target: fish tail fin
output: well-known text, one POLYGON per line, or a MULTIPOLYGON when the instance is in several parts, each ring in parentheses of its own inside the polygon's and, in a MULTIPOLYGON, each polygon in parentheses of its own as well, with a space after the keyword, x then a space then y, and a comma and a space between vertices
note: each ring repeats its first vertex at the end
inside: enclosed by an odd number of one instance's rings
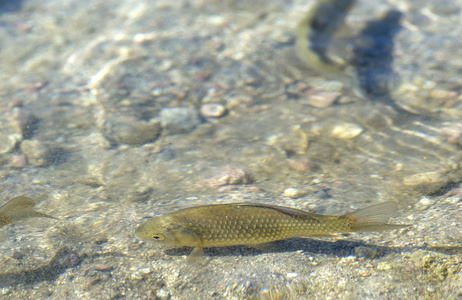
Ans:
POLYGON ((43 213, 34 210, 35 203, 32 199, 23 196, 19 196, 12 199, 3 206, 1 208, 1 213, 7 216, 11 221, 15 221, 31 217, 43 217, 57 219, 47 214, 43 213))
POLYGON ((10 200, 0 208, 0 211, 5 212, 12 211, 20 209, 29 209, 35 206, 35 202, 31 199, 27 197, 21 196, 14 198, 10 200))
POLYGON ((382 231, 387 230, 391 230, 403 228, 409 226, 405 224, 386 224, 390 218, 397 210, 397 203, 390 201, 374 205, 361 209, 355 211, 351 213, 342 216, 352 221, 352 231, 359 232, 382 231))

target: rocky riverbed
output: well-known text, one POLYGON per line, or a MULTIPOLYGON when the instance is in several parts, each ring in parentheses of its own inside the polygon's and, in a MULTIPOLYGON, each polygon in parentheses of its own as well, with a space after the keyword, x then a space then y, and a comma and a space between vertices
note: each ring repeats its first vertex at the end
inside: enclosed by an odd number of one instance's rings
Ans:
MULTIPOLYGON (((0 108, 0 182, 3 192, 1 203, 23 194, 36 200, 38 209, 60 219, 28 219, 0 228, 0 298, 5 299, 384 299, 459 299, 462 295, 462 150, 461 1, 358 1, 345 20, 352 33, 359 35, 394 11, 400 15, 392 20, 399 28, 384 42, 391 59, 386 61, 392 74, 385 101, 371 89, 360 95, 354 87, 310 70, 295 54, 296 26, 314 1, 292 0, 219 1, 207 0, 45 1, 9 0, 0 3, 0 108), (399 210, 393 222, 413 225, 398 231, 282 241, 261 249, 242 247, 206 249, 204 258, 196 265, 186 263, 187 249, 160 246, 138 240, 133 230, 148 217, 193 205, 247 201, 284 205, 317 213, 341 214, 389 199, 399 202, 399 210)), ((357 77, 365 82, 370 70, 363 67, 357 77)), ((366 33, 360 50, 369 45, 366 33)))

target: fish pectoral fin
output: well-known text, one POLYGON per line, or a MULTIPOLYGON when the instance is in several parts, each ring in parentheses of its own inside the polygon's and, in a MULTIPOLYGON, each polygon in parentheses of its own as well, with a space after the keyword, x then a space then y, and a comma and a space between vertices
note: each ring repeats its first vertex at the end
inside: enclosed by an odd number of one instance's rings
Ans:
POLYGON ((197 263, 203 255, 203 247, 195 247, 189 255, 187 259, 188 263, 197 263))

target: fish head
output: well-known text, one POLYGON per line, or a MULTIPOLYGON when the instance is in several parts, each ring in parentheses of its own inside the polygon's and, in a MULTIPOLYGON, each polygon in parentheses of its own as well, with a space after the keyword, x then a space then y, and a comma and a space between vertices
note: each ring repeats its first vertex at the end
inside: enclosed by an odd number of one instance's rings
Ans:
POLYGON ((160 217, 155 217, 148 220, 139 226, 135 231, 136 236, 144 240, 157 242, 163 244, 174 246, 180 246, 197 247, 200 243, 200 239, 197 234, 196 234, 184 226, 173 220, 167 216, 158 216, 160 217))

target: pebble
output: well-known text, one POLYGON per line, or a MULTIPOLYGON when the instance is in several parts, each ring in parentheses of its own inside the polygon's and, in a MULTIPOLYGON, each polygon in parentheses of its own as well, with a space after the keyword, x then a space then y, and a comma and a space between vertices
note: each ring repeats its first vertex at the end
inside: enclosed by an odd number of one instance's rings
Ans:
POLYGON ((138 270, 139 272, 139 273, 143 274, 147 274, 151 273, 151 269, 148 267, 144 268, 142 268, 138 270))
POLYGON ((226 19, 223 16, 219 15, 212 15, 207 18, 208 23, 211 25, 219 27, 224 25, 226 23, 226 19))
POLYGON ((16 133, 8 134, 0 133, 0 154, 4 154, 12 151, 16 146, 18 142, 22 140, 22 135, 16 133))
POLYGON ((302 102, 317 108, 326 108, 331 106, 339 99, 340 95, 340 93, 336 92, 319 92, 319 93, 312 95, 306 98, 307 99, 302 102))
POLYGON ((358 260, 357 259, 356 256, 350 255, 351 256, 342 257, 339 261, 339 263, 342 263, 349 264, 354 262, 358 260))
POLYGON ((223 171, 217 175, 199 182, 198 183, 199 186, 208 186, 206 187, 216 188, 228 185, 232 185, 247 184, 253 181, 250 175, 246 171, 241 168, 232 166, 225 166, 223 171))
POLYGON ((432 205, 435 204, 436 201, 430 198, 425 197, 420 200, 419 201, 419 202, 415 204, 415 208, 418 210, 424 210, 428 208, 432 205))
POLYGON ((386 271, 391 269, 392 267, 393 266, 386 262, 381 262, 377 265, 377 269, 380 270, 386 271))
POLYGON ((114 120, 107 121, 104 125, 103 130, 103 135, 108 139, 113 142, 131 145, 141 145, 155 141, 160 134, 161 127, 159 121, 152 120, 148 122, 139 120, 133 117, 128 117, 118 118, 114 117, 114 120))
POLYGON ((364 130, 361 126, 355 123, 347 122, 342 122, 333 126, 332 130, 331 131, 331 135, 334 137, 342 139, 351 139, 356 137, 360 135, 364 130))
POLYGON ((15 155, 11 157, 11 159, 10 166, 14 168, 23 168, 27 165, 27 161, 25 156, 21 154, 22 155, 15 155))
POLYGON ((226 108, 221 104, 219 103, 207 103, 202 105, 200 109, 200 113, 203 117, 207 117, 218 118, 224 116, 227 112, 226 108))
POLYGON ((427 172, 423 173, 420 173, 404 177, 403 180, 403 184, 406 186, 412 187, 416 190, 425 194, 428 194, 436 192, 445 186, 450 183, 450 179, 446 175, 439 172, 427 172))
POLYGON ((462 200, 462 189, 461 187, 457 187, 450 190, 446 193, 444 195, 446 198, 447 196, 446 201, 453 204, 457 203, 461 198, 462 200))
POLYGON ((376 258, 379 254, 377 250, 373 248, 364 246, 359 246, 354 248, 354 252, 356 257, 359 258, 364 258, 371 259, 376 258))
POLYGON ((169 135, 176 134, 184 133, 188 133, 200 124, 200 118, 196 110, 190 108, 184 107, 179 107, 175 108, 163 108, 160 113, 161 124, 163 132, 169 135))
POLYGON ((449 125, 451 126, 444 127, 439 130, 439 133, 442 135, 443 139, 452 144, 461 145, 462 145, 462 123, 457 123, 453 124, 449 125))
POLYGON ((298 276, 298 274, 294 272, 289 272, 291 273, 287 273, 287 277, 290 278, 294 278, 298 276))
POLYGON ((157 289, 156 295, 158 299, 163 300, 167 300, 171 298, 171 296, 169 292, 169 291, 166 290, 162 288, 158 290, 157 289))
POLYGON ((304 193, 299 190, 295 188, 288 188, 284 190, 283 195, 284 196, 289 197, 293 199, 298 198, 304 195, 306 193, 304 193))
POLYGON ((288 164, 290 169, 295 170, 301 172, 305 172, 309 170, 313 170, 311 171, 317 170, 320 168, 318 164, 309 158, 305 157, 301 157, 303 158, 292 159, 288 159, 288 164))
POLYGON ((33 165, 38 167, 47 165, 50 163, 51 153, 51 149, 47 145, 40 141, 36 140, 25 140, 20 144, 20 149, 22 153, 26 158, 29 164, 33 165))
POLYGON ((280 134, 270 136, 267 141, 268 145, 274 146, 279 148, 287 153, 294 153, 302 155, 306 153, 308 149, 309 142, 309 138, 307 133, 302 129, 300 125, 294 125, 288 133, 287 131, 280 134))
POLYGON ((6 295, 10 293, 10 289, 8 287, 5 287, 1 288, 0 292, 2 295, 6 295))

